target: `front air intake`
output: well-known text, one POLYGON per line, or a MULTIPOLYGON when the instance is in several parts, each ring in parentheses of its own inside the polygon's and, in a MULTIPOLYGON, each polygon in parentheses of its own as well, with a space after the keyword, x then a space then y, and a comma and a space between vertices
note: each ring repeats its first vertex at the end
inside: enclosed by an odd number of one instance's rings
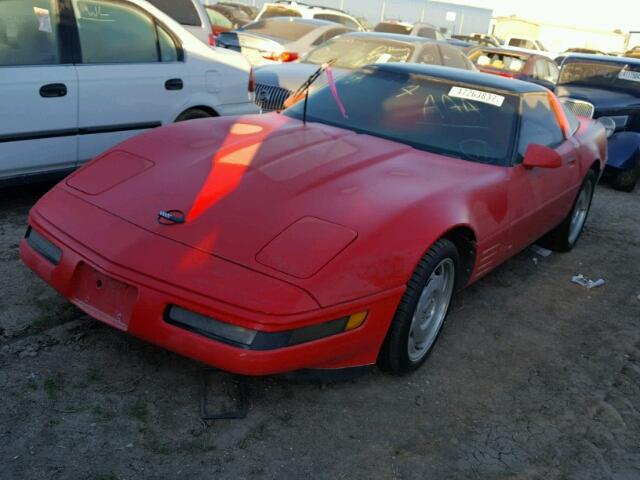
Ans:
POLYGON ((595 111, 594 105, 589 102, 573 99, 568 98, 559 100, 564 104, 566 108, 570 110, 574 115, 589 118, 593 118, 595 111))

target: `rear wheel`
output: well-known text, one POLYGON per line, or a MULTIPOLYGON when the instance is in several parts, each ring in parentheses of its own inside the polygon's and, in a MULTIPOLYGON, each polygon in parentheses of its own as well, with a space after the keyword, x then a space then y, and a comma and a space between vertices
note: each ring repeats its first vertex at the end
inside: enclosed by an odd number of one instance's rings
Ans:
POLYGON ((382 368, 396 374, 402 374, 415 370, 424 363, 436 342, 447 315, 456 284, 456 276, 460 262, 460 256, 454 244, 448 240, 442 239, 435 243, 419 263, 407 286, 407 289, 399 305, 380 353, 379 364, 382 368))
POLYGON ((612 177, 611 182, 612 187, 617 190, 627 192, 632 192, 640 179, 640 159, 637 159, 634 167, 617 173, 612 177))
POLYGON ((212 116, 210 113, 204 110, 196 108, 193 108, 182 113, 176 120, 176 122, 180 122, 185 121, 206 118, 208 118, 212 116))
POLYGON ((545 247, 556 251, 567 252, 574 248, 583 230, 591 205, 597 179, 595 172, 591 169, 586 176, 579 191, 573 206, 570 212, 563 222, 539 241, 539 244, 545 247))

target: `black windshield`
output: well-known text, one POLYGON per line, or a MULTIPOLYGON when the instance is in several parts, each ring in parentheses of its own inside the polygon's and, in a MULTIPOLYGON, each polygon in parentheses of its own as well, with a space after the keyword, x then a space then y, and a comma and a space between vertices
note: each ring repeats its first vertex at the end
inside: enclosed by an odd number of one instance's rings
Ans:
POLYGON ((559 78, 558 85, 573 85, 618 90, 636 95, 640 95, 640 66, 628 64, 624 62, 573 61, 567 59, 564 64, 559 78))
MULTIPOLYGON (((461 85, 444 80, 412 74, 395 72, 368 67, 343 77, 336 82, 340 97, 346 109, 348 118, 343 116, 329 88, 325 87, 309 97, 307 120, 331 125, 404 143, 417 149, 444 154, 471 161, 501 165, 508 165, 512 156, 519 96, 491 91, 483 87, 461 85)), ((299 120, 303 115, 302 101, 283 113, 299 120)))

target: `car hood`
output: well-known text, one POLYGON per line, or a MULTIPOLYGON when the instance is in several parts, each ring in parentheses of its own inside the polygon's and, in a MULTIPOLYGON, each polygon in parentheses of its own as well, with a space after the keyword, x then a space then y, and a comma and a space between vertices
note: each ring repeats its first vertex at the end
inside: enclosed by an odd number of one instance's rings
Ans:
POLYGON ((264 270, 266 266, 300 278, 308 278, 360 236, 379 230, 379 226, 428 198, 434 198, 434 208, 442 208, 442 202, 450 202, 451 191, 459 194, 492 176, 494 180, 503 174, 499 167, 478 164, 415 150, 409 146, 320 124, 306 124, 279 114, 271 114, 239 118, 225 117, 181 123, 147 132, 122 144, 98 158, 69 177, 63 187, 100 208, 148 231, 247 267, 264 270), (286 265, 287 249, 301 246, 295 242, 307 242, 309 255, 322 255, 327 258, 302 259, 303 265, 286 265), (184 214, 185 222, 173 224, 159 217, 160 211, 174 211, 177 216, 184 214))
MULTIPOLYGON (((294 92, 321 66, 310 63, 289 63, 287 64, 268 65, 260 67, 255 70, 256 82, 260 84, 279 87, 294 92)), ((311 88, 312 92, 327 84, 326 75, 321 75, 314 83, 311 88)), ((332 68, 335 79, 350 72, 350 70, 338 68, 332 68)))
POLYGON ((592 103, 595 107, 596 113, 620 110, 630 110, 640 108, 640 97, 624 92, 600 88, 566 85, 556 87, 556 93, 559 98, 571 98, 586 101, 592 103))

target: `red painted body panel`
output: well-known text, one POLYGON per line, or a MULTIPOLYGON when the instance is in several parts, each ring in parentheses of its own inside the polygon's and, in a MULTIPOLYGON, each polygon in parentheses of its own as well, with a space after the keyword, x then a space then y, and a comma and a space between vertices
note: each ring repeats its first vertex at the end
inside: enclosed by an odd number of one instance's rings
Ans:
POLYGON ((23 241, 20 252, 25 263, 76 305, 104 321, 154 343, 224 369, 242 374, 267 374, 305 368, 334 368, 374 363, 395 310, 417 262, 435 241, 459 225, 470 228, 475 234, 476 260, 469 282, 473 282, 557 224, 567 214, 584 173, 605 150, 602 132, 586 122, 576 137, 558 148, 566 163, 561 169, 548 170, 486 165, 418 151, 402 144, 323 125, 303 123, 277 114, 239 118, 226 117, 178 124, 154 130, 128 141, 83 168, 49 192, 31 211, 30 225, 64 251, 59 267, 46 262, 23 241), (164 323, 162 315, 168 304, 176 304, 229 323, 260 331, 284 331, 368 310, 370 316, 359 329, 322 340, 269 352, 246 351, 216 342, 164 323), (90 285, 98 280, 129 286, 138 296, 133 305, 123 303, 121 310, 105 308, 90 285), (184 210, 188 221, 183 225, 161 226, 156 220, 160 210, 184 210), (102 169, 107 164, 123 165, 126 159, 137 159, 116 174, 102 169), (89 310, 97 303, 102 305, 99 315, 89 310), (122 180, 122 171, 130 171, 130 178, 122 180), (94 165, 101 176, 93 177, 94 165))

